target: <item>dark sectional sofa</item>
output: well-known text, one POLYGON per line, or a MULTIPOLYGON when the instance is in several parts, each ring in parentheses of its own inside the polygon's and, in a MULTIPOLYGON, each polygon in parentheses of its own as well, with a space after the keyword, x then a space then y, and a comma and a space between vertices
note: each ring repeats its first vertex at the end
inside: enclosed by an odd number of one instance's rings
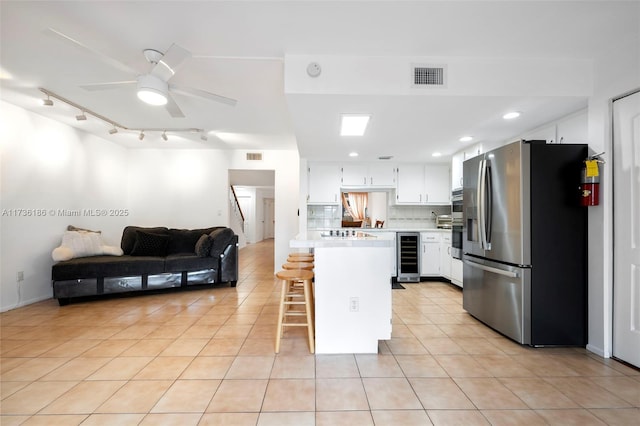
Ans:
POLYGON ((123 231, 121 246, 124 256, 97 256, 81 257, 55 263, 52 268, 53 295, 62 306, 77 298, 90 298, 127 293, 160 290, 193 288, 229 282, 232 287, 236 286, 238 278, 238 237, 230 228, 222 227, 186 230, 161 227, 149 228, 127 226, 123 231))

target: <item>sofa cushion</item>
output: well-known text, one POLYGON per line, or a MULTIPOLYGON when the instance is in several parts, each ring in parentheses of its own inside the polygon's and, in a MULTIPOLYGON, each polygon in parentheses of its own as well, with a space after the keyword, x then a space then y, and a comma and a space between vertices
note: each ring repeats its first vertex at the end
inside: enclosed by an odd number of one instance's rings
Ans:
POLYGON ((209 257, 211 249, 213 243, 213 239, 207 234, 203 234, 196 243, 195 248, 195 253, 200 257, 209 257))
POLYGON ((167 252, 167 247, 169 240, 169 236, 165 235, 150 233, 152 232, 137 231, 134 245, 130 254, 133 256, 165 256, 167 252))
POLYGON ((218 269, 219 259, 210 257, 202 257, 198 256, 194 253, 188 254, 182 253, 180 254, 174 254, 168 255, 165 259, 165 272, 171 272, 194 271, 208 269, 218 269))
POLYGON ((78 258, 57 263, 52 268, 52 280, 57 281, 87 278, 110 277, 120 277, 159 274, 164 272, 165 257, 129 256, 119 256, 121 257, 107 256, 98 256, 78 258))
POLYGON ((167 254, 188 253, 195 254, 195 244, 204 232, 199 229, 192 230, 180 229, 169 229, 170 240, 167 249, 167 254))
POLYGON ((158 227, 148 228, 133 226, 128 226, 124 228, 122 237, 121 242, 121 247, 125 255, 130 255, 135 243, 136 239, 136 232, 140 231, 164 235, 168 235, 168 228, 164 227, 158 227))
POLYGON ((223 252, 226 247, 232 242, 235 235, 231 228, 222 227, 215 230, 209 234, 213 241, 210 254, 213 257, 219 257, 223 252))

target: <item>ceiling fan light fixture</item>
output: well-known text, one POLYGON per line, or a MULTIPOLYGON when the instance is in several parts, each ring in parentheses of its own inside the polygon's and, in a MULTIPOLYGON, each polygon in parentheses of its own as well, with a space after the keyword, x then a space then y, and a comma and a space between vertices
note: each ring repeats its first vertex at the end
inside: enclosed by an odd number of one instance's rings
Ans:
POLYGON ((148 104, 158 106, 166 105, 168 101, 168 87, 167 83, 156 77, 150 74, 139 76, 138 80, 137 95, 139 99, 148 104))

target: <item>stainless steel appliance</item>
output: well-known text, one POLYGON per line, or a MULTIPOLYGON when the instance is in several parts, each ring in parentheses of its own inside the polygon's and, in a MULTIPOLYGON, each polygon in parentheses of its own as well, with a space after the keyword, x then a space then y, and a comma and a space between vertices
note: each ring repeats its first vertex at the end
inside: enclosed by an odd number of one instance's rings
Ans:
POLYGON ((520 343, 536 346, 553 345, 586 346, 586 327, 587 291, 586 266, 587 212, 579 203, 579 184, 582 162, 587 156, 587 146, 574 144, 547 144, 543 141, 518 141, 463 162, 463 263, 463 307, 471 314, 496 330, 520 343))
POLYGON ((462 259, 462 246, 463 224, 463 189, 459 189, 452 191, 452 241, 451 256, 456 259, 462 259))
POLYGON ((398 232, 396 236, 397 248, 397 282, 420 282, 420 232, 398 232))

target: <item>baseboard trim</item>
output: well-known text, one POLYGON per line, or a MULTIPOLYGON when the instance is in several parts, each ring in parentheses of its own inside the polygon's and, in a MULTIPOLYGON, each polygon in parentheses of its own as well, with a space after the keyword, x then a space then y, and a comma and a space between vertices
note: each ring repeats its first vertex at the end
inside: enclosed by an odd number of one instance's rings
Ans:
POLYGON ((611 355, 607 353, 601 348, 595 346, 591 344, 587 344, 586 349, 591 352, 603 358, 609 358, 612 356, 611 355))

